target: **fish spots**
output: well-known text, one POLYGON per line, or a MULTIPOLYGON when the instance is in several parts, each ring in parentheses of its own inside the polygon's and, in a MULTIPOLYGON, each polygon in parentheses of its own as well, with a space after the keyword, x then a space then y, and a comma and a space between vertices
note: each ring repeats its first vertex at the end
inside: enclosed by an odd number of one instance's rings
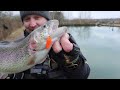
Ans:
POLYGON ((40 33, 40 37, 43 38, 44 38, 44 33, 40 33))

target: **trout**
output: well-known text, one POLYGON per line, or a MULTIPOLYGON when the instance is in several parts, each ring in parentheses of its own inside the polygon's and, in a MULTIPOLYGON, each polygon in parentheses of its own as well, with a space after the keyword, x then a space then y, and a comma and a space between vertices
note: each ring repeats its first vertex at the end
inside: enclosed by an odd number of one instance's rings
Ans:
POLYGON ((26 70, 31 68, 37 64, 43 63, 47 57, 48 54, 52 46, 55 41, 60 39, 63 34, 67 32, 67 27, 63 26, 64 27, 58 27, 59 25, 59 21, 57 20, 51 20, 49 21, 43 25, 37 28, 33 31, 26 37, 20 40, 7 42, 0 42, 0 73, 9 74, 18 73, 26 70))

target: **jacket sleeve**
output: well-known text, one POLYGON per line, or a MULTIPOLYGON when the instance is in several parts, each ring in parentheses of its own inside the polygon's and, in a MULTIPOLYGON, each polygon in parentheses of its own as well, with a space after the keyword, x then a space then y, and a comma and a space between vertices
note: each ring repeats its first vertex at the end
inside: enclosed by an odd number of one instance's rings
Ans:
POLYGON ((71 79, 87 79, 89 75, 90 71, 90 67, 89 66, 86 62, 87 62, 86 58, 85 58, 80 50, 79 46, 78 45, 74 39, 71 34, 69 34, 70 38, 69 39, 72 44, 73 42, 73 50, 68 53, 64 52, 64 50, 63 50, 60 52, 56 54, 57 53, 54 53, 53 49, 50 54, 51 58, 53 58, 58 64, 61 69, 62 69, 63 73, 66 77, 66 78, 71 79), (66 63, 66 56, 67 58, 70 62, 71 63, 66 63))
POLYGON ((78 66, 74 69, 75 68, 64 68, 64 73, 68 78, 73 79, 87 79, 90 73, 90 68, 85 57, 83 55, 78 45, 75 40, 72 36, 73 35, 69 34, 70 38, 70 41, 73 43, 74 47, 72 51, 73 52, 74 52, 79 49, 79 53, 78 51, 79 55, 79 57, 77 62, 78 66))
POLYGON ((90 68, 86 61, 85 61, 80 57, 79 56, 80 64, 75 68, 69 68, 63 67, 63 72, 65 76, 69 79, 87 79, 90 73, 90 68))

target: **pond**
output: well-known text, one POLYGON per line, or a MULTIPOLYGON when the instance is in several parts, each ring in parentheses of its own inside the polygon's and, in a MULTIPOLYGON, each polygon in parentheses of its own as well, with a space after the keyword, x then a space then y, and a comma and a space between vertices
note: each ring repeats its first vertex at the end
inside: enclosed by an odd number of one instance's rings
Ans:
POLYGON ((74 38, 78 44, 83 54, 86 58, 88 63, 89 63, 91 70, 90 74, 89 79, 120 79, 120 47, 120 28, 116 27, 99 27, 95 26, 97 27, 67 27, 69 28, 68 32, 71 33, 74 38))

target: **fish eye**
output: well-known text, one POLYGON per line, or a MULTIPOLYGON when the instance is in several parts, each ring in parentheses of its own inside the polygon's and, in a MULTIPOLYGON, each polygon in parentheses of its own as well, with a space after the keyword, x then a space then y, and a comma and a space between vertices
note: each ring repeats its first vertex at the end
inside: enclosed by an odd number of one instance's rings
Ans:
POLYGON ((47 26, 44 25, 43 27, 45 28, 47 26))
POLYGON ((45 24, 44 27, 45 28, 49 28, 51 26, 49 24, 45 24))
POLYGON ((48 26, 46 25, 42 26, 45 28, 48 26))

